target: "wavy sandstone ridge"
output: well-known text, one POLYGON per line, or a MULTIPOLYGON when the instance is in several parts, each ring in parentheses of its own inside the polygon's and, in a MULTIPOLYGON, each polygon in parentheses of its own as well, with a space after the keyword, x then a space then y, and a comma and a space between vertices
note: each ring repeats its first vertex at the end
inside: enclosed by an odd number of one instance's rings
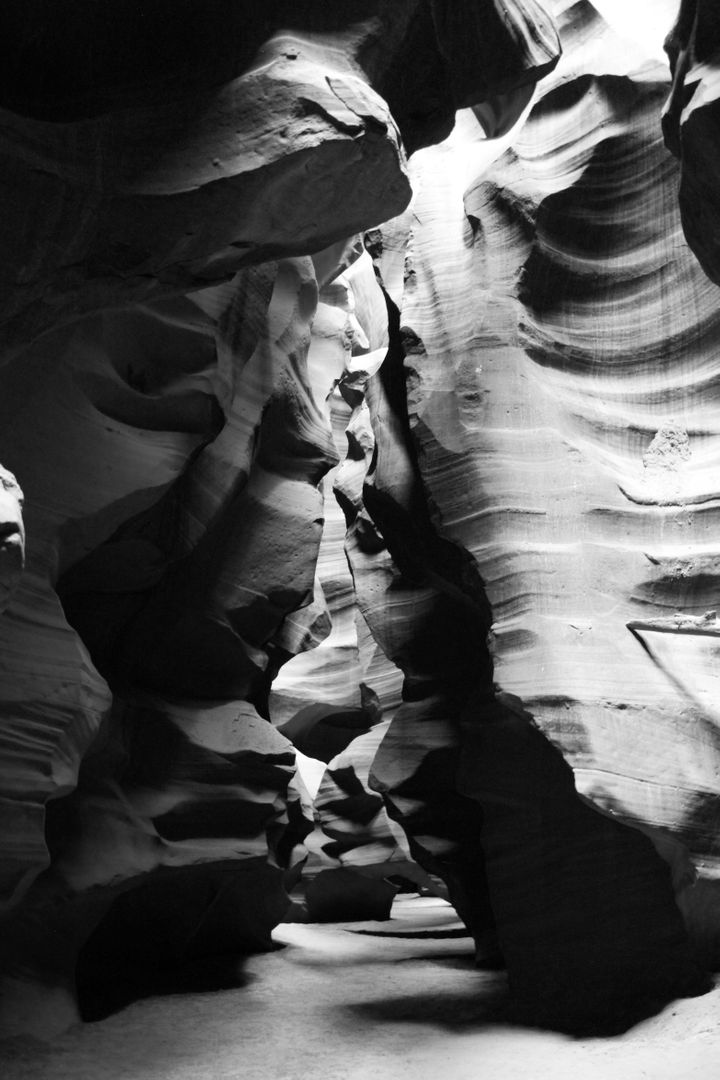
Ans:
POLYGON ((716 296, 684 244, 675 200, 677 171, 659 136, 656 115, 667 85, 647 75, 577 76, 544 94, 511 150, 465 196, 477 284, 488 290, 475 352, 476 370, 463 372, 460 414, 481 496, 470 513, 452 516, 453 533, 470 537, 493 600, 496 670, 501 686, 517 694, 569 755, 584 793, 631 818, 673 829, 712 868, 716 857, 712 825, 715 757, 720 749, 706 675, 714 640, 693 628, 718 603, 712 567, 718 445, 713 405, 719 320, 716 296), (482 395, 482 409, 472 409, 472 383, 482 395))
MULTIPOLYGON (((657 119, 667 90, 666 74, 628 43, 618 44, 589 4, 557 5, 565 56, 511 146, 491 165, 472 114, 444 145, 418 153, 413 162, 414 199, 400 321, 410 427, 434 528, 474 556, 492 611, 493 676, 503 693, 492 703, 492 683, 482 673, 482 645, 434 709, 434 736, 460 770, 456 790, 479 805, 476 822, 498 934, 517 996, 531 1014, 570 1014, 649 989, 657 974, 645 966, 650 952, 664 956, 666 987, 687 974, 676 910, 667 893, 671 872, 656 856, 653 846, 670 862, 677 889, 692 877, 683 841, 710 873, 714 867, 717 735, 705 675, 713 648, 712 520, 715 512, 713 394, 717 298, 684 244, 676 203, 677 167, 663 146, 657 119), (572 777, 532 720, 574 767, 578 790, 603 813, 593 813, 573 792, 572 777), (580 965, 588 974, 584 1002, 569 999, 580 965), (641 824, 653 840, 623 826, 622 821, 641 824)), ((411 835, 422 826, 424 740, 395 722, 373 766, 378 786, 406 817, 411 835)), ((425 658, 428 703, 439 687, 425 658)), ((447 564, 432 558, 433 569, 448 583, 447 564)), ((410 489, 386 480, 388 497, 410 489)), ((389 518, 377 518, 391 550, 389 518)))

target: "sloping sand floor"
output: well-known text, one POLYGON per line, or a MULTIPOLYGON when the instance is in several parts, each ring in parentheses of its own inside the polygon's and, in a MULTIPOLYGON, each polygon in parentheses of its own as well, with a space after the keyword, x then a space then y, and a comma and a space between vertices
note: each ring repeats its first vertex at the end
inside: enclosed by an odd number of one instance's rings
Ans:
POLYGON ((318 925, 284 924, 273 935, 286 948, 246 960, 237 969, 246 985, 215 992, 177 994, 138 1001, 105 1020, 75 1028, 48 1048, 25 1041, 13 1041, 0 1055, 0 1076, 5 1080, 486 1080, 712 1080, 720 1075, 720 988, 700 998, 680 1001, 619 1037, 578 1039, 513 1025, 507 1021, 504 975, 474 969, 469 938, 459 937, 453 911, 440 900, 414 898, 397 901, 390 922, 370 924, 318 925), (385 936, 439 933, 451 936, 385 936))

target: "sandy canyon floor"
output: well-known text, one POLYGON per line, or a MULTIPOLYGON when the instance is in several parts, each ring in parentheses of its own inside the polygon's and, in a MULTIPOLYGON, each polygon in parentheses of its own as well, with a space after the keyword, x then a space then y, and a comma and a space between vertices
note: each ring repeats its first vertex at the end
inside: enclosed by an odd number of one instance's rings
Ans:
POLYGON ((138 1000, 105 1019, 77 1027, 48 1047, 21 1039, 5 1045, 0 1054, 2 1080, 429 1080, 576 1080, 707 1080, 720 1074, 720 987, 701 998, 679 1001, 618 1037, 580 1039, 517 1026, 509 1022, 504 975, 475 970, 469 938, 461 937, 451 908, 432 898, 403 898, 395 903, 392 920, 385 923, 328 925, 283 924, 273 934, 283 949, 246 960, 238 969, 238 986, 221 991, 187 992, 138 1000))

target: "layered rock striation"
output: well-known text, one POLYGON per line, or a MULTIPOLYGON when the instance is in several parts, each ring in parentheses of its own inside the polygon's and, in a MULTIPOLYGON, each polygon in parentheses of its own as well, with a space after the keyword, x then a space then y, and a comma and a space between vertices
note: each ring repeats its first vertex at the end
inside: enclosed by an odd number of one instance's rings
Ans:
MULTIPOLYGON (((410 429, 435 528, 473 556, 492 610, 493 679, 502 692, 489 701, 477 663, 463 675, 468 694, 449 727, 457 743, 456 790, 479 803, 489 894, 512 984, 529 1011, 590 1014, 599 1002, 652 992, 653 981, 694 985, 674 902, 666 892, 672 878, 694 932, 716 938, 716 930, 694 926, 692 908, 714 893, 717 729, 707 681, 715 625, 710 521, 714 512, 712 389, 718 297, 685 244, 676 202, 678 169, 663 144, 658 119, 667 90, 666 74, 627 43, 618 42, 590 5, 557 6, 565 56, 509 148, 491 165, 471 115, 451 140, 414 158, 415 197, 400 312, 410 429), (585 1001, 567 1001, 565 987, 577 984, 578 962, 588 975, 585 1001), (578 795, 551 742, 574 768, 578 795), (663 975, 646 965, 649 954, 665 957, 663 975), (702 869, 702 884, 691 889, 694 862, 702 869), (548 994, 541 1002, 535 991, 544 979, 548 994), (511 760, 519 783, 509 781, 511 760)), ((390 783, 402 792, 407 779, 395 772, 390 783)), ((409 760, 399 740, 394 762, 409 760)), ((382 786, 383 750, 374 767, 382 786)))

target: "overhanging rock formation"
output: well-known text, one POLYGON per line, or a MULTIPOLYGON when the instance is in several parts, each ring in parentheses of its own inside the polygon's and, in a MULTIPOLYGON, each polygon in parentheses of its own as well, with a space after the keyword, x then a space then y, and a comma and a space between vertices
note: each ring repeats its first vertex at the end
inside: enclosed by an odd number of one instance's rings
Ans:
MULTIPOLYGON (((624 1022, 640 1007, 703 988, 675 894, 694 939, 717 870, 717 729, 711 688, 715 592, 714 398, 718 295, 684 244, 676 201, 678 169, 659 132, 669 74, 609 30, 590 3, 555 3, 554 17, 533 0, 355 0, 297 3, 168 3, 67 6, 36 1, 33 34, 19 4, 4 7, 2 43, 13 43, 0 77, 2 410, 0 456, 25 490, 26 564, 20 577, 22 528, 12 481, 2 567, 8 605, 0 620, 2 961, 0 1032, 51 1034, 77 1019, 76 973, 86 1002, 117 964, 163 966, 172 976, 210 954, 267 948, 313 844, 345 868, 383 869, 409 854, 444 887, 475 938, 479 962, 504 963, 522 1016, 567 1028, 624 1022)), ((703 914, 706 945, 719 923, 703 914)))

